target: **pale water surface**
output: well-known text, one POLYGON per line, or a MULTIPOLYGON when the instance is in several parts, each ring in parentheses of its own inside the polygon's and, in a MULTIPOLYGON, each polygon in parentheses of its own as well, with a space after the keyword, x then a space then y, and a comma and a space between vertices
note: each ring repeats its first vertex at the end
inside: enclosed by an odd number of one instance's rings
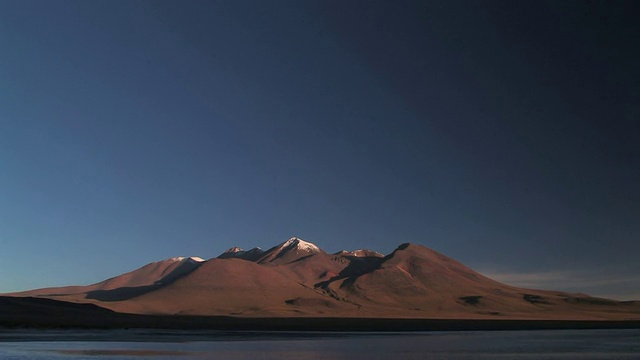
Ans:
POLYGON ((0 359, 14 360, 94 359, 118 360, 131 359, 303 359, 307 360, 326 359, 365 360, 378 359, 567 359, 640 359, 640 330, 575 330, 527 331, 428 332, 420 333, 298 333, 228 332, 177 332, 129 330, 129 331, 0 331, 0 359))

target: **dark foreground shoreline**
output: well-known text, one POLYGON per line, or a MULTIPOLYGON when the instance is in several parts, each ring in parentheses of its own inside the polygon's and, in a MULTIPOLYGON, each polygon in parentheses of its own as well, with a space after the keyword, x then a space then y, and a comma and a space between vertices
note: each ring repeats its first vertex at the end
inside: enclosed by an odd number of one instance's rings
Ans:
POLYGON ((0 297, 0 327, 12 329, 156 329, 189 330, 258 331, 295 331, 362 332, 368 331, 383 332, 410 331, 539 330, 564 329, 640 329, 640 320, 617 320, 613 321, 601 320, 542 320, 476 319, 472 320, 460 319, 406 319, 372 318, 254 318, 223 316, 159 316, 126 314, 118 313, 91 304, 77 304, 38 298, 24 298, 0 297))

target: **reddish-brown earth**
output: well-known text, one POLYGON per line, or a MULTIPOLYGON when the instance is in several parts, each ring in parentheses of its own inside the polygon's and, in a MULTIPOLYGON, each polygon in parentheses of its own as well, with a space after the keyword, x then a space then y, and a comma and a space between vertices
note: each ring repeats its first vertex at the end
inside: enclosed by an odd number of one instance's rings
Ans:
POLYGON ((369 250, 345 251, 330 255, 313 244, 296 238, 291 239, 266 251, 257 248, 249 251, 233 248, 216 258, 207 261, 197 258, 175 258, 149 264, 137 270, 92 285, 42 289, 6 295, 21 297, 31 296, 80 303, 90 303, 119 312, 158 315, 231 315, 245 317, 347 317, 370 318, 491 319, 609 320, 640 320, 640 302, 625 302, 596 298, 581 294, 519 288, 497 282, 478 273, 458 262, 426 247, 413 244, 403 244, 387 256, 369 250))

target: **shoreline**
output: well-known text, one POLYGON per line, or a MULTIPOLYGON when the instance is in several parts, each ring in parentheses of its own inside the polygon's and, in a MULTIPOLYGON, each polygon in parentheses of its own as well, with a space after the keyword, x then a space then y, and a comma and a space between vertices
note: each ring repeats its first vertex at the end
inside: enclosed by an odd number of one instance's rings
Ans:
POLYGON ((240 331, 274 331, 285 332, 289 331, 312 332, 416 332, 439 331, 493 331, 516 330, 571 330, 594 329, 640 329, 640 320, 523 320, 501 319, 497 320, 487 319, 405 319, 383 318, 247 318, 224 316, 205 317, 197 316, 160 316, 136 315, 115 313, 108 317, 40 316, 0 316, 0 329, 57 329, 64 330, 101 329, 108 330, 115 329, 197 330, 240 331))
POLYGON ((303 331, 326 332, 396 332, 441 331, 483 331, 516 330, 623 329, 640 329, 640 319, 628 320, 529 320, 507 319, 440 319, 388 318, 332 317, 253 317, 213 316, 153 315, 142 315, 118 313, 92 304, 79 304, 39 298, 17 298, 0 296, 0 329, 139 329, 247 331, 303 331))

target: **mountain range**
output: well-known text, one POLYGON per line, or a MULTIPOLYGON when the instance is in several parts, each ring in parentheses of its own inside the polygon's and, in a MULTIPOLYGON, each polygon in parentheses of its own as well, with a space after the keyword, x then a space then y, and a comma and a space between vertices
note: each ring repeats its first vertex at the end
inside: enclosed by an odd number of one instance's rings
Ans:
POLYGON ((226 315, 242 317, 342 317, 375 318, 486 319, 609 320, 640 320, 640 301, 618 301, 593 297, 583 294, 519 288, 495 281, 442 254, 423 246, 409 243, 402 244, 388 255, 365 249, 327 253, 316 245, 293 236, 288 240, 267 250, 256 248, 247 251, 234 247, 215 258, 207 260, 197 257, 176 257, 148 264, 136 270, 90 285, 40 289, 3 295, 18 297, 36 297, 76 303, 89 303, 118 312, 151 315, 196 315, 203 316, 226 315))

